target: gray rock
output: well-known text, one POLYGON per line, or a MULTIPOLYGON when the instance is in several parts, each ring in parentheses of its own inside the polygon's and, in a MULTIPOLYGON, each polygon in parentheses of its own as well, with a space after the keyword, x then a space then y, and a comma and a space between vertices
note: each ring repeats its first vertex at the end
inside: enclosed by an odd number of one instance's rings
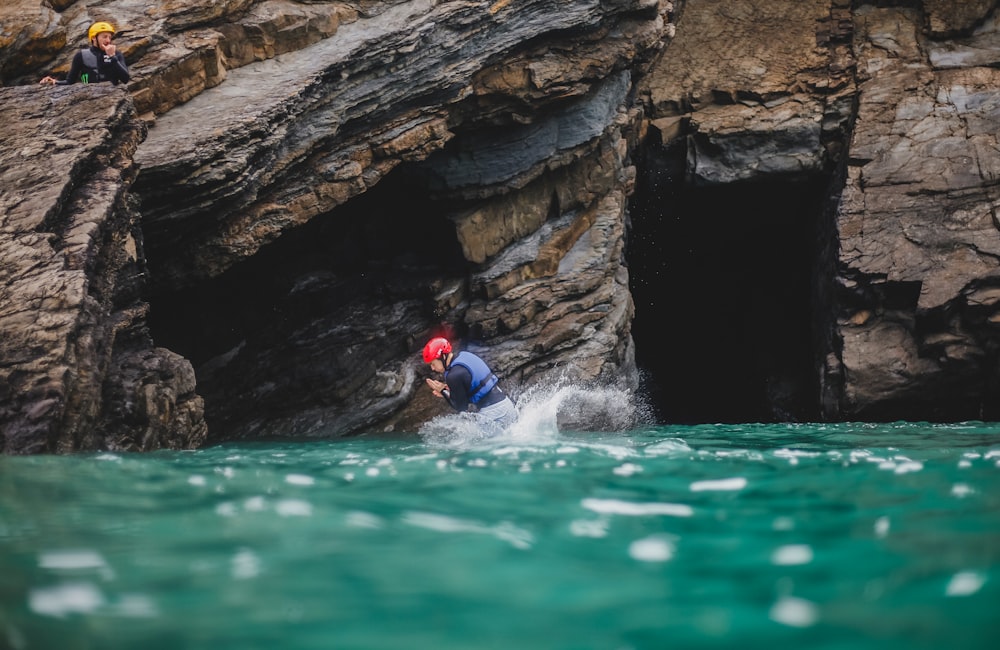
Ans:
POLYGON ((892 49, 860 47, 859 65, 870 75, 860 84, 858 117, 851 144, 851 161, 837 219, 840 247, 837 283, 842 287, 834 335, 840 342, 839 367, 825 372, 841 378, 843 390, 829 380, 828 414, 835 417, 862 417, 869 412, 884 417, 989 417, 999 406, 996 321, 1000 306, 990 290, 1000 279, 1000 153, 996 125, 1000 123, 1000 76, 995 68, 976 66, 942 70, 933 60, 935 49, 922 43, 917 14, 903 10, 874 8, 858 17, 861 42, 895 44, 892 49))
POLYGON ((139 449, 197 446, 207 433, 190 363, 174 354, 154 347, 145 328, 145 303, 141 301, 144 267, 137 216, 126 196, 137 170, 131 157, 145 133, 126 92, 108 85, 0 88, 0 121, 9 127, 0 150, 0 344, 0 425, 4 453, 65 452, 98 448, 139 449))
POLYGON ((627 200, 636 180, 631 154, 646 134, 685 142, 689 182, 712 187, 829 177, 831 201, 818 268, 815 358, 824 418, 1000 417, 1000 280, 997 12, 994 0, 925 0, 922 11, 837 0, 729 0, 691 4, 640 0, 441 3, 425 0, 342 2, 139 0, 57 1, 32 13, 0 8, 0 76, 33 87, 0 89, 0 115, 9 135, 0 148, 0 412, 5 453, 193 446, 210 439, 274 435, 331 436, 378 429, 412 431, 441 408, 421 387, 424 370, 416 351, 439 326, 451 327, 457 343, 487 357, 514 393, 559 380, 636 385, 638 375, 631 330, 634 309, 624 257, 627 200), (114 87, 37 88, 41 73, 65 69, 98 5, 124 28, 119 42, 132 68, 131 99, 114 87))

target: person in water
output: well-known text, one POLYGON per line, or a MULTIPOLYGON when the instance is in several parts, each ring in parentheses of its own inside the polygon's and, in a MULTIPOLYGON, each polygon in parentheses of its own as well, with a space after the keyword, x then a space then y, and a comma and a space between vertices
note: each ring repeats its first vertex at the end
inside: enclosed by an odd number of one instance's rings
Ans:
POLYGON ((427 377, 426 382, 435 396, 444 398, 456 411, 465 412, 472 406, 478 410, 478 416, 493 425, 503 427, 512 424, 519 416, 513 401, 498 387, 498 378, 481 358, 467 351, 454 354, 451 343, 446 338, 438 337, 430 340, 423 349, 423 359, 435 373, 444 373, 444 382, 427 377))
POLYGON ((69 85, 79 82, 83 84, 109 81, 116 85, 129 82, 130 75, 123 56, 117 49, 113 41, 116 29, 108 22, 95 22, 88 30, 90 46, 77 52, 72 60, 71 68, 65 80, 59 81, 48 75, 38 82, 44 85, 69 85))

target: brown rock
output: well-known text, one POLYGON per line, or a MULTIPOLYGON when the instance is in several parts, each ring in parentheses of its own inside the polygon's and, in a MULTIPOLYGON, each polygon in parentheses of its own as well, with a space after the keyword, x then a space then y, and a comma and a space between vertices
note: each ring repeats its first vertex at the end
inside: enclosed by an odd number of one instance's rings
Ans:
POLYGON ((874 315, 860 332, 839 327, 846 384, 843 394, 827 401, 838 403, 833 415, 849 417, 870 412, 893 412, 899 417, 981 417, 998 403, 992 377, 997 374, 996 333, 985 323, 996 306, 970 297, 987 295, 1000 270, 1000 227, 998 223, 1000 151, 995 125, 1000 122, 997 100, 1000 77, 992 67, 935 70, 927 58, 918 14, 903 9, 868 9, 858 13, 859 65, 867 77, 860 86, 858 117, 850 148, 851 162, 838 214, 841 275, 855 281, 846 299, 855 305, 862 294, 874 315), (897 411, 884 410, 891 404, 904 405, 897 411))
POLYGON ((131 157, 146 133, 125 90, 105 85, 0 89, 0 122, 12 127, 0 150, 0 361, 0 425, 4 453, 62 452, 106 448, 131 449, 197 445, 206 435, 189 362, 154 347, 145 330, 144 308, 139 295, 143 270, 137 217, 126 196, 137 171, 131 157), (138 354, 161 359, 159 373, 136 371, 132 382, 124 382, 118 370, 138 354), (155 402, 109 397, 117 393, 134 394, 141 387, 157 395, 155 402))

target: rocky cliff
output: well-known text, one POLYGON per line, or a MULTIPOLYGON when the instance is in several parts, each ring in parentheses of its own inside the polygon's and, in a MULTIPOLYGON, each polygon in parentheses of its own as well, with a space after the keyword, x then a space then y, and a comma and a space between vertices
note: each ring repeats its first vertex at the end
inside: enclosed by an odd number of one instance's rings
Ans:
POLYGON ((108 87, 69 86, 43 93, 32 87, 4 88, 0 119, 8 127, 0 169, 0 333, 0 422, 3 428, 3 451, 17 453, 103 448, 144 449, 198 445, 206 436, 202 399, 195 394, 195 377, 190 363, 175 353, 154 346, 145 324, 147 304, 142 300, 144 266, 141 231, 129 190, 136 176, 135 151, 147 131, 136 115, 127 91, 108 87))
POLYGON ((1000 282, 997 221, 998 13, 996 1, 915 0, 890 7, 844 0, 722 1, 591 0, 398 1, 186 0, 21 0, 0 10, 0 106, 12 137, 2 145, 3 281, 0 410, 6 452, 198 445, 203 441, 256 436, 329 436, 384 429, 411 430, 441 409, 420 387, 419 347, 430 334, 445 332, 489 360, 512 391, 559 380, 638 386, 641 368, 666 420, 851 418, 956 419, 1000 416, 1000 282), (92 20, 111 20, 134 77, 127 88, 37 88, 42 74, 63 72, 92 20))
POLYGON ((831 348, 823 369, 825 411, 853 416, 889 418, 908 413, 921 418, 1000 418, 1000 142, 1000 19, 994 2, 962 3, 962 12, 939 1, 929 4, 927 16, 910 8, 864 9, 855 17, 859 80, 859 99, 844 187, 833 223, 840 245, 834 277, 831 348))
MULTIPOLYGON (((874 3, 827 0, 748 2, 690 2, 678 23, 677 36, 642 86, 655 136, 648 148, 642 176, 653 181, 665 180, 658 168, 673 166, 677 183, 694 199, 678 219, 715 221, 710 234, 699 224, 669 231, 688 247, 705 246, 726 271, 722 296, 701 291, 688 302, 712 308, 715 346, 736 338, 726 355, 727 368, 752 379, 720 393, 708 388, 714 399, 756 391, 767 408, 755 411, 762 418, 957 420, 1000 417, 1000 227, 998 194, 1000 109, 1000 17, 995 0, 874 3), (723 204, 714 198, 728 193, 732 200, 723 204)), ((685 203, 660 190, 656 214, 677 214, 685 203)), ((653 183, 645 182, 638 192, 658 193, 653 183)), ((648 198, 639 212, 650 213, 648 198)))
MULTIPOLYGON (((423 367, 415 353, 431 333, 446 330, 468 348, 482 350, 510 388, 557 376, 579 381, 615 381, 634 388, 638 381, 629 329, 633 310, 623 256, 625 207, 634 174, 627 155, 641 115, 629 100, 632 80, 662 47, 668 9, 657 2, 413 2, 267 2, 73 3, 9 17, 36 30, 42 13, 50 32, 17 38, 4 50, 3 69, 10 83, 35 80, 49 61, 63 71, 84 27, 95 18, 109 19, 122 29, 119 42, 134 75, 128 91, 150 130, 132 158, 142 168, 130 192, 141 215, 146 271, 141 298, 152 306, 147 319, 154 341, 193 362, 212 438, 263 435, 336 435, 373 427, 412 427, 441 408, 416 390, 423 367)), ((16 89, 51 100, 64 90, 16 89)))

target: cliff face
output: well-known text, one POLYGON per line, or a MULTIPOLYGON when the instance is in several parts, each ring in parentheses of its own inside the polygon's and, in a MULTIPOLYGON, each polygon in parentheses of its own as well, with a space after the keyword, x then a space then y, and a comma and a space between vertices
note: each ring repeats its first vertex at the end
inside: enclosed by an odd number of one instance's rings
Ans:
MULTIPOLYGON (((623 257, 625 204, 634 175, 627 155, 642 114, 628 102, 632 78, 662 46, 666 8, 647 0, 563 3, 554 1, 457 3, 414 0, 407 2, 321 3, 264 2, 74 3, 50 14, 50 51, 67 62, 74 46, 61 48, 59 34, 79 33, 91 19, 108 18, 124 31, 118 40, 135 76, 128 90, 150 130, 133 157, 142 169, 131 190, 140 211, 148 271, 143 296, 153 305, 148 319, 155 341, 194 362, 212 436, 336 435, 374 426, 408 428, 441 411, 421 390, 419 348, 430 334, 445 331, 488 358, 509 389, 550 378, 611 381, 634 387, 638 380, 629 330, 633 309, 623 257)), ((3 69, 16 82, 19 62, 7 55, 3 69)))
MULTIPOLYGON (((784 402, 806 416, 834 419, 968 419, 1000 417, 1000 221, 998 217, 1000 94, 1000 35, 997 2, 911 2, 892 7, 838 0, 812 0, 804 2, 690 2, 679 22, 677 37, 643 85, 661 151, 672 147, 685 152, 684 184, 717 193, 762 184, 778 190, 755 211, 732 205, 734 231, 767 233, 769 239, 747 244, 788 260, 800 249, 810 249, 811 265, 796 271, 813 275, 808 297, 800 294, 801 319, 809 324, 808 350, 800 346, 798 356, 816 355, 808 371, 818 377, 818 386, 781 357, 796 341, 793 333, 774 341, 769 333, 786 331, 789 313, 781 304, 754 311, 744 323, 768 322, 743 348, 766 348, 766 361, 733 353, 737 368, 763 373, 773 407, 784 402), (779 230, 769 228, 773 215, 794 199, 795 185, 816 187, 811 203, 793 208, 779 230), (808 221, 806 236, 786 239, 786 235, 808 221)), ((794 266, 773 266, 758 255, 748 258, 746 272, 761 271, 748 290, 770 285, 773 295, 794 266)))
POLYGON ((997 2, 928 0, 890 9, 846 0, 670 2, 650 0, 396 1, 22 0, 0 12, 0 107, 13 134, 2 146, 3 280, 0 415, 7 452, 198 445, 203 440, 263 435, 338 435, 373 429, 412 430, 442 407, 421 388, 418 350, 428 336, 442 331, 487 358, 512 391, 562 379, 639 385, 638 359, 671 402, 687 401, 681 389, 714 384, 713 404, 757 404, 723 416, 719 406, 688 418, 989 418, 1000 407, 997 188, 997 2), (133 76, 128 88, 37 88, 43 73, 64 71, 92 20, 113 21, 133 76), (719 381, 735 374, 754 379, 742 384, 719 381), (633 317, 645 327, 633 344, 633 317))
POLYGON ((133 449, 192 446, 201 442, 206 434, 201 398, 195 394, 195 378, 190 362, 167 350, 154 347, 145 326, 146 303, 141 300, 143 264, 138 218, 126 194, 138 171, 132 158, 146 131, 124 90, 75 86, 40 93, 36 88, 5 88, 0 117, 9 128, 0 155, 0 182, 2 186, 0 222, 0 415, 4 453, 22 453, 102 448, 133 449))
POLYGON ((920 13, 909 9, 874 9, 859 11, 855 19, 859 76, 859 106, 845 182, 834 225, 841 245, 834 280, 833 346, 823 370, 825 408, 830 413, 862 417, 908 413, 927 418, 1000 418, 1000 153, 1000 34, 996 4, 978 2, 982 14, 966 6, 965 21, 955 24, 943 3, 931 3, 930 33, 924 32, 920 13), (934 38, 940 32, 951 34, 964 27, 963 37, 944 40, 934 38))
POLYGON ((509 388, 558 372, 578 380, 637 380, 628 332, 632 308, 622 256, 624 208, 631 177, 625 135, 637 120, 625 107, 632 69, 659 46, 663 21, 656 2, 543 2, 443 3, 416 1, 374 5, 318 44, 228 71, 226 81, 159 118, 136 157, 144 169, 137 181, 156 296, 171 311, 154 318, 167 344, 194 358, 211 423, 229 435, 279 431, 286 435, 334 435, 374 426, 413 426, 440 405, 414 398, 422 369, 416 351, 437 328, 448 326, 466 347, 479 346, 509 388), (253 287, 257 298, 248 302, 238 287, 253 287))

